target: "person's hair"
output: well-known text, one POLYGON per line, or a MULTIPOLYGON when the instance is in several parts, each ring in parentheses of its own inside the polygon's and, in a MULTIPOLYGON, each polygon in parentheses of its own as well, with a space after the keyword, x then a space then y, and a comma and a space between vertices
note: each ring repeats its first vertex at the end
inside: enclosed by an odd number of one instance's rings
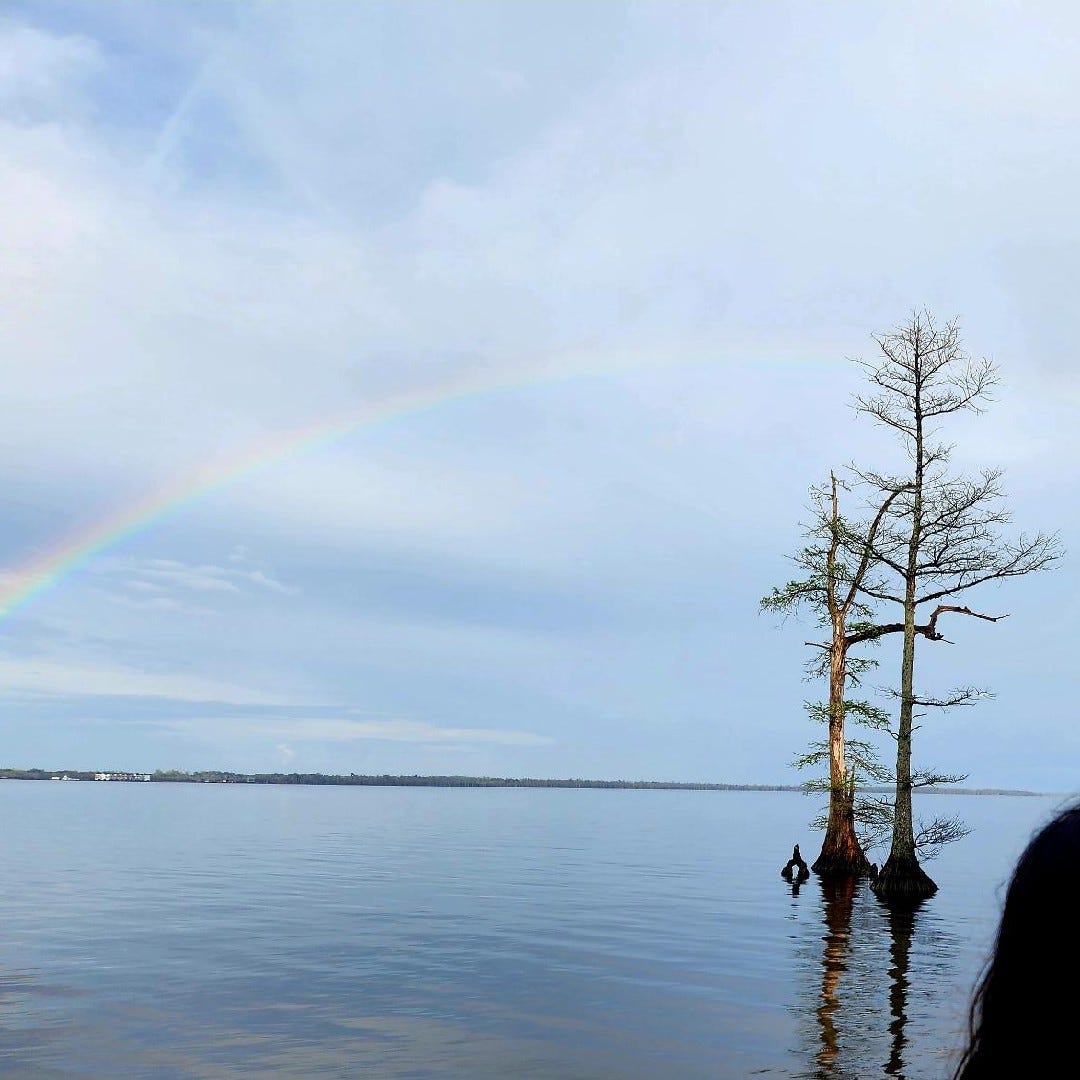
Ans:
POLYGON ((968 1042, 952 1080, 982 1080, 989 1077, 1053 1077, 1061 1064, 1076 1062, 1080 999, 1076 981, 1080 976, 1080 803, 1068 807, 1035 834, 1019 859, 1009 883, 995 944, 971 1002, 968 1042))

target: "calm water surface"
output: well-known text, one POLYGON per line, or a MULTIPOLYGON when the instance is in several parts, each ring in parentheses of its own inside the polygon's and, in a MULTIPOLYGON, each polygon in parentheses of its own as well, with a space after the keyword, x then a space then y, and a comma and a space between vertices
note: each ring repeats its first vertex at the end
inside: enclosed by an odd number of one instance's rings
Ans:
POLYGON ((927 811, 960 812, 976 831, 929 867, 942 891, 913 916, 893 917, 865 890, 826 896, 815 877, 797 890, 777 876, 796 840, 812 856, 818 839, 805 827, 814 804, 794 793, 477 789, 308 788, 0 781, 4 861, 0 889, 0 1069, 4 1077, 259 1077, 678 1078, 946 1076, 971 988, 997 919, 1002 884, 1031 830, 1057 806, 1059 799, 937 796, 927 811))

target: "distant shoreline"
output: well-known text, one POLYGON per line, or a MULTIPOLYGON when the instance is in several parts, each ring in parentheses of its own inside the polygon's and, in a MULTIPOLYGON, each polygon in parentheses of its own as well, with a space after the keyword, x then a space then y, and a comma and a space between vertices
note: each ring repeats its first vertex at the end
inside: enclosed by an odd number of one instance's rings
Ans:
MULTIPOLYGON (((663 781, 512 778, 447 775, 393 775, 298 773, 261 773, 249 774, 215 770, 184 772, 176 770, 160 770, 150 773, 89 770, 53 770, 2 768, 0 772, 0 780, 39 780, 97 782, 207 783, 296 786, 428 787, 479 788, 513 788, 659 790, 803 792, 803 785, 706 783, 663 781)), ((942 787, 921 789, 930 794, 967 795, 1001 795, 1027 797, 1053 794, 1020 789, 942 787)), ((875 793, 889 793, 890 787, 874 786, 862 790, 875 793)))

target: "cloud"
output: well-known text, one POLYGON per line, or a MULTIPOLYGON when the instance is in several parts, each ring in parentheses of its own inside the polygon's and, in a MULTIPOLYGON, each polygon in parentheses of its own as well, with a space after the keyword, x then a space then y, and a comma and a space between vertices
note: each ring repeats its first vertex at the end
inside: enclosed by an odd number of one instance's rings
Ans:
POLYGON ((99 576, 107 578, 126 577, 121 586, 131 592, 158 594, 170 590, 180 593, 225 593, 235 595, 248 591, 244 586, 256 586, 255 591, 267 591, 283 595, 295 595, 299 590, 285 584, 261 569, 236 566, 242 560, 234 554, 228 566, 204 563, 194 564, 175 559, 151 558, 143 560, 108 560, 98 568, 99 576))
MULTIPOLYGON (((1034 509, 1071 526, 1069 502, 1038 495, 1075 487, 1077 377, 1068 347, 1080 329, 1069 289, 1080 259, 1075 213, 1076 13, 918 4, 901 12, 758 5, 552 5, 281 5, 102 5, 48 10, 25 7, 0 22, 0 279, 8 304, 0 330, 5 400, 0 476, 9 495, 0 529, 0 558, 13 567, 202 469, 210 490, 179 501, 157 530, 125 538, 129 557, 68 578, 2 626, 4 646, 44 657, 4 669, 26 693, 155 695, 193 701, 288 700, 263 688, 288 679, 312 691, 303 700, 360 701, 441 718, 460 745, 483 739, 470 716, 529 716, 542 689, 596 707, 622 694, 638 713, 721 695, 735 713, 755 709, 772 659, 736 646, 763 560, 791 549, 806 487, 846 460, 882 461, 875 434, 852 420, 846 403, 857 379, 843 361, 916 303, 963 315, 975 353, 995 352, 1005 368, 1009 396, 967 445, 975 463, 1022 467, 1034 509), (492 387, 279 459, 230 486, 213 486, 231 462, 406 389, 430 389, 474 378, 492 387), (698 654, 730 642, 725 687, 678 677, 688 620, 698 654), (71 664, 50 651, 61 623, 71 664)), ((433 728, 347 728, 373 743, 443 738, 433 728)))
POLYGON ((136 572, 151 580, 197 592, 217 591, 235 593, 240 591, 236 583, 228 578, 238 572, 230 569, 209 565, 186 565, 170 560, 152 560, 136 572))
POLYGON ((185 702, 214 702, 233 705, 284 705, 295 703, 294 698, 187 674, 143 671, 117 664, 81 664, 35 657, 27 659, 0 659, 0 683, 4 695, 26 694, 59 697, 101 696, 166 699, 185 702))
POLYGON ((101 70, 105 59, 95 41, 79 35, 54 35, 8 19, 0 19, 0 103, 17 119, 25 123, 40 122, 50 114, 68 113, 79 105, 78 93, 87 79, 101 70))
POLYGON ((259 570, 255 570, 242 573, 243 578, 272 591, 285 595, 294 595, 300 590, 289 586, 259 570))
POLYGON ((190 616, 205 616, 213 614, 213 609, 186 603, 172 597, 164 596, 145 596, 139 595, 133 596, 115 595, 110 598, 113 603, 132 608, 136 610, 190 616))
MULTIPOLYGON (((78 117, 58 136, 65 155, 26 160, 27 178, 54 196, 67 212, 22 213, 10 225, 30 229, 23 259, 11 259, 11 275, 26 283, 33 318, 12 320, 7 353, 37 357, 8 384, 15 418, 5 437, 31 469, 90 469, 105 487, 174 475, 192 463, 335 411, 343 400, 370 401, 403 378, 439 378, 442 360, 408 372, 416 356, 454 357, 498 371, 530 370, 559 355, 615 358, 632 347, 659 365, 711 352, 726 377, 725 399, 751 409, 749 371, 772 350, 806 366, 814 353, 840 357, 855 339, 834 332, 858 320, 864 340, 871 312, 909 301, 906 290, 867 275, 851 247, 890 243, 841 219, 868 212, 865 196, 890 173, 848 154, 838 191, 856 193, 849 201, 802 187, 799 177, 835 161, 834 140, 796 139, 797 166, 779 152, 792 127, 784 112, 800 85, 805 57, 768 92, 741 65, 715 65, 709 49, 731 29, 757 44, 773 30, 769 19, 690 19, 667 31, 656 9, 641 9, 637 32, 658 38, 643 64, 578 88, 573 111, 550 107, 508 153, 484 158, 481 168, 445 169, 439 160, 416 165, 414 199, 373 224, 333 186, 338 167, 318 168, 329 149, 344 170, 363 170, 371 145, 329 135, 367 122, 340 87, 351 78, 333 19, 306 19, 287 5, 281 11, 244 10, 235 31, 189 12, 175 44, 149 39, 189 69, 178 90, 181 118, 198 104, 233 126, 217 151, 238 158, 257 149, 280 177, 298 176, 318 195, 310 205, 274 206, 258 172, 245 172, 244 199, 197 155, 179 153, 185 134, 166 116, 143 135, 152 142, 167 127, 178 189, 127 178, 138 124, 119 142, 78 117), (88 223, 57 244, 42 243, 57 220, 88 223), (295 66, 302 90, 286 92, 274 71, 295 66), (833 232, 836 244, 799 242, 809 231, 833 232), (750 87, 754 107, 748 116, 737 91, 750 87), (70 389, 57 403, 54 386, 70 389)), ((393 471, 343 455, 312 455, 286 477, 276 502, 257 484, 266 516, 327 522, 362 499, 364 528, 419 537, 456 531, 475 543, 499 508, 528 504, 539 484, 513 486, 511 473, 480 452, 438 455, 418 442, 397 469, 407 480, 428 470, 439 476, 417 503, 398 499, 393 471), (349 482, 353 467, 365 468, 361 483, 349 482)), ((838 49, 831 93, 861 77, 863 61, 838 49)), ((716 427, 730 423, 730 410, 715 392, 697 400, 716 427)), ((833 114, 860 126, 867 105, 830 98, 833 114)), ((786 447, 750 428, 754 455, 784 456, 786 447)), ((516 72, 532 87, 537 71, 495 62, 477 70, 486 86, 492 71, 516 72)), ((13 148, 27 150, 27 131, 5 133, 13 148)), ((432 84, 416 90, 447 113, 432 84)), ((230 591, 221 579, 203 581, 204 590, 230 591)), ((365 17, 341 14, 340 19, 371 30, 365 17)), ((790 26, 779 37, 787 49, 798 32, 790 26)), ((491 442, 507 442, 492 425, 491 442)))
POLYGON ((428 722, 402 719, 376 720, 357 720, 346 718, 276 718, 264 720, 239 719, 234 717, 197 717, 160 721, 161 725, 184 733, 221 737, 238 737, 268 739, 287 739, 291 742, 350 742, 363 741, 422 744, 478 744, 525 747, 552 745, 555 739, 533 733, 495 728, 443 727, 428 722))

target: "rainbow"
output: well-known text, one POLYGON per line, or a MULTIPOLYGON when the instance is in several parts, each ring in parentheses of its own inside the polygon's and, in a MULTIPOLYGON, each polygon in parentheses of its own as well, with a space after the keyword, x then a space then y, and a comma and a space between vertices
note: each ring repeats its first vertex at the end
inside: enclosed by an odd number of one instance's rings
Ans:
MULTIPOLYGON (((105 552, 142 533, 202 497, 222 489, 293 455, 318 449, 364 429, 467 399, 582 378, 626 374, 657 366, 655 362, 642 364, 624 360, 608 367, 562 365, 493 377, 472 375, 436 385, 403 392, 324 419, 319 422, 275 434, 226 459, 208 462, 68 537, 13 570, 0 574, 0 622, 6 619, 36 597, 62 583, 105 552)), ((688 367, 704 361, 684 361, 669 366, 688 367)))

